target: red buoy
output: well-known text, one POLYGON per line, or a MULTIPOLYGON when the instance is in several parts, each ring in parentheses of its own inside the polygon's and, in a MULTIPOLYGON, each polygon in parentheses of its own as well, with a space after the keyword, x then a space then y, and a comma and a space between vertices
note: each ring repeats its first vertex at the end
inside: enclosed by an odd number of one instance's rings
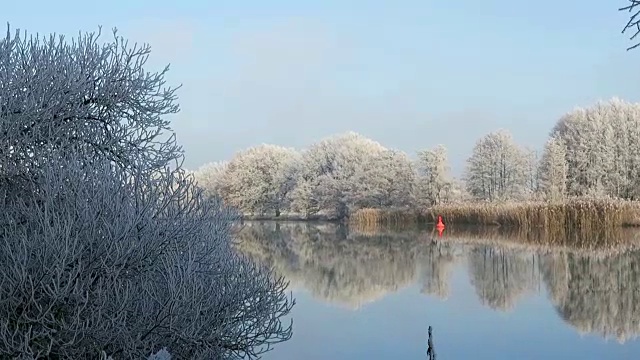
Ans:
POLYGON ((443 232, 445 228, 445 225, 442 220, 442 216, 439 215, 438 217, 438 221, 436 225, 436 230, 437 228, 440 237, 441 237, 443 232))

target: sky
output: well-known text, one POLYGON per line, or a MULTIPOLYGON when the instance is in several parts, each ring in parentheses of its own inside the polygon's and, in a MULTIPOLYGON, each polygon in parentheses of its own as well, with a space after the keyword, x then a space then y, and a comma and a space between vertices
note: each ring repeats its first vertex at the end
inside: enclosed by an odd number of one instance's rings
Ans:
POLYGON ((630 14, 616 10, 628 1, 575 0, 551 1, 456 0, 322 1, 286 0, 256 1, 240 0, 112 0, 108 2, 63 1, 13 1, 3 4, 0 19, 19 29, 42 34, 56 33, 72 37, 81 32, 117 27, 121 35, 133 41, 148 43, 153 47, 148 69, 159 69, 170 63, 169 84, 183 85, 178 94, 182 112, 172 118, 172 126, 186 153, 185 167, 194 169, 208 162, 230 159, 237 151, 263 143, 302 148, 331 135, 352 130, 412 156, 416 151, 440 144, 447 146, 454 173, 460 173, 477 139, 497 129, 508 129, 520 144, 540 149, 558 118, 577 106, 585 106, 616 96, 632 102, 640 101, 640 50, 626 52, 632 42, 621 32, 630 14))

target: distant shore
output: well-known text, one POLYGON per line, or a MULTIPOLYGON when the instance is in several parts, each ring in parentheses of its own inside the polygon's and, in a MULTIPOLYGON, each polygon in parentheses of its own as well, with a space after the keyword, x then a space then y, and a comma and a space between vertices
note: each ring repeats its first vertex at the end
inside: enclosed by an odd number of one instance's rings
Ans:
POLYGON ((436 223, 438 216, 442 216, 445 224, 496 226, 506 226, 524 228, 550 229, 567 228, 598 229, 623 226, 640 226, 640 202, 609 199, 591 199, 577 198, 559 202, 520 202, 482 203, 474 202, 438 205, 423 209, 408 208, 400 209, 378 209, 368 208, 356 210, 348 217, 340 219, 328 214, 315 214, 308 216, 300 214, 283 213, 278 216, 267 214, 258 215, 252 214, 243 215, 243 221, 316 221, 347 222, 361 226, 423 224, 436 223))

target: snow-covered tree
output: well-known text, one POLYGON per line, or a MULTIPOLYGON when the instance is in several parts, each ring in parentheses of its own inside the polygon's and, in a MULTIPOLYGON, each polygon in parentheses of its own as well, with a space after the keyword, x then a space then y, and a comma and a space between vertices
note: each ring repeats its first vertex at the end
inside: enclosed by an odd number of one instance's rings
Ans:
POLYGON ((566 148, 562 139, 555 137, 551 137, 545 145, 539 167, 539 177, 540 189, 547 199, 554 201, 560 200, 564 198, 566 194, 567 178, 566 148))
POLYGON ((380 153, 375 153, 364 162, 359 164, 354 174, 353 185, 349 192, 349 203, 355 208, 385 208, 404 207, 412 204, 412 192, 415 180, 414 171, 411 165, 411 161, 405 153, 392 150, 388 150, 380 153))
POLYGON ((451 186, 449 187, 449 191, 445 193, 445 197, 443 199, 443 203, 465 203, 473 200, 472 195, 468 191, 465 182, 461 179, 455 178, 451 178, 451 186))
POLYGON ((443 145, 439 145, 433 149, 425 150, 418 152, 418 177, 417 181, 418 185, 418 192, 417 197, 420 203, 427 205, 435 205, 443 202, 451 190, 452 180, 450 173, 450 168, 448 162, 446 149, 443 145))
POLYGON ((13 37, 8 29, 6 38, 0 40, 0 95, 0 113, 0 170, 6 174, 18 174, 35 169, 52 154, 68 151, 82 152, 84 163, 105 158, 126 169, 151 170, 161 168, 170 161, 179 160, 183 152, 174 140, 166 141, 167 136, 173 136, 166 115, 177 113, 179 109, 174 88, 166 86, 164 76, 169 67, 160 72, 147 72, 144 67, 151 48, 147 45, 130 47, 122 37, 114 36, 113 41, 101 41, 95 33, 81 35, 71 43, 52 35, 48 38, 32 38, 17 31, 13 37))
POLYGON ((477 199, 492 201, 496 200, 522 198, 526 193, 526 183, 527 179, 525 170, 526 154, 513 140, 511 134, 505 130, 500 130, 488 134, 481 138, 474 146, 472 156, 468 159, 465 180, 468 192, 477 199))
POLYGON ((554 127, 551 136, 562 140, 566 148, 567 172, 567 190, 569 195, 604 195, 634 199, 640 198, 640 122, 640 105, 614 98, 607 102, 599 102, 590 108, 577 108, 563 116, 554 127))
POLYGON ((220 195, 224 177, 225 176, 229 165, 229 161, 222 161, 218 162, 214 162, 206 164, 194 171, 193 174, 199 186, 202 187, 206 195, 211 196, 220 195))
POLYGON ((298 170, 299 154, 296 150, 275 145, 264 144, 237 153, 229 163, 222 181, 221 189, 222 197, 232 205, 244 212, 258 214, 272 213, 279 217, 281 211, 289 209, 290 198, 289 194, 294 188, 298 170))
MULTIPOLYGON (((310 198, 319 211, 325 211, 332 216, 340 218, 347 216, 349 212, 349 205, 354 196, 356 173, 366 164, 371 163, 373 158, 382 154, 388 150, 378 143, 354 132, 349 132, 343 134, 335 135, 322 140, 314 144, 302 153, 302 163, 299 175, 303 183, 307 182, 310 189, 310 198)), ((305 201, 297 199, 299 203, 305 201)))
POLYGON ((523 151, 524 158, 523 159, 523 175, 525 179, 525 184, 524 188, 526 197, 533 197, 537 192, 539 188, 539 176, 538 172, 539 164, 538 166, 539 161, 537 151, 533 149, 529 148, 524 148, 523 151))
POLYGON ((316 214, 320 211, 319 205, 320 201, 318 198, 319 194, 317 191, 317 184, 315 179, 307 179, 301 176, 296 179, 296 185, 290 194, 291 201, 290 208, 292 212, 300 214, 306 217, 316 214))
POLYGON ((87 34, 67 43, 64 39, 8 36, 0 42, 0 235, 0 354, 10 358, 90 359, 107 354, 121 358, 145 358, 165 347, 178 359, 209 358, 254 358, 268 346, 291 337, 291 327, 283 327, 281 320, 293 306, 285 294, 286 282, 240 256, 231 247, 232 229, 238 215, 215 198, 207 198, 180 166, 183 155, 163 116, 178 111, 173 90, 164 90, 164 73, 147 72, 144 67, 149 47, 130 46, 118 37, 112 42, 100 42, 95 34, 87 34))
POLYGON ((411 201, 411 189, 413 185, 413 172, 410 162, 405 154, 387 149, 378 143, 354 132, 349 132, 323 139, 303 152, 298 183, 300 189, 295 191, 295 203, 310 214, 320 211, 339 218, 347 216, 351 210, 366 207, 384 207, 407 206, 411 201))

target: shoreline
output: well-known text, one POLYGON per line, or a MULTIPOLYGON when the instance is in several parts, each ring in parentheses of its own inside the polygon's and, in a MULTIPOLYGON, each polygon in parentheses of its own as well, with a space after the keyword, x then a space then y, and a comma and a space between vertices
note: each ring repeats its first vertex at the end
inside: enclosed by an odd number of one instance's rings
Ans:
POLYGON ((337 218, 328 214, 316 214, 308 216, 288 212, 279 216, 267 214, 258 215, 242 214, 241 221, 260 221, 323 222, 357 224, 363 226, 386 225, 396 225, 401 226, 413 224, 431 225, 437 223, 438 216, 442 216, 445 225, 465 225, 499 227, 514 227, 534 230, 538 229, 579 228, 597 229, 617 227, 640 227, 640 202, 608 199, 584 199, 579 198, 553 203, 539 201, 532 202, 477 203, 473 202, 437 205, 428 208, 378 209, 370 208, 358 209, 345 218, 337 218))

